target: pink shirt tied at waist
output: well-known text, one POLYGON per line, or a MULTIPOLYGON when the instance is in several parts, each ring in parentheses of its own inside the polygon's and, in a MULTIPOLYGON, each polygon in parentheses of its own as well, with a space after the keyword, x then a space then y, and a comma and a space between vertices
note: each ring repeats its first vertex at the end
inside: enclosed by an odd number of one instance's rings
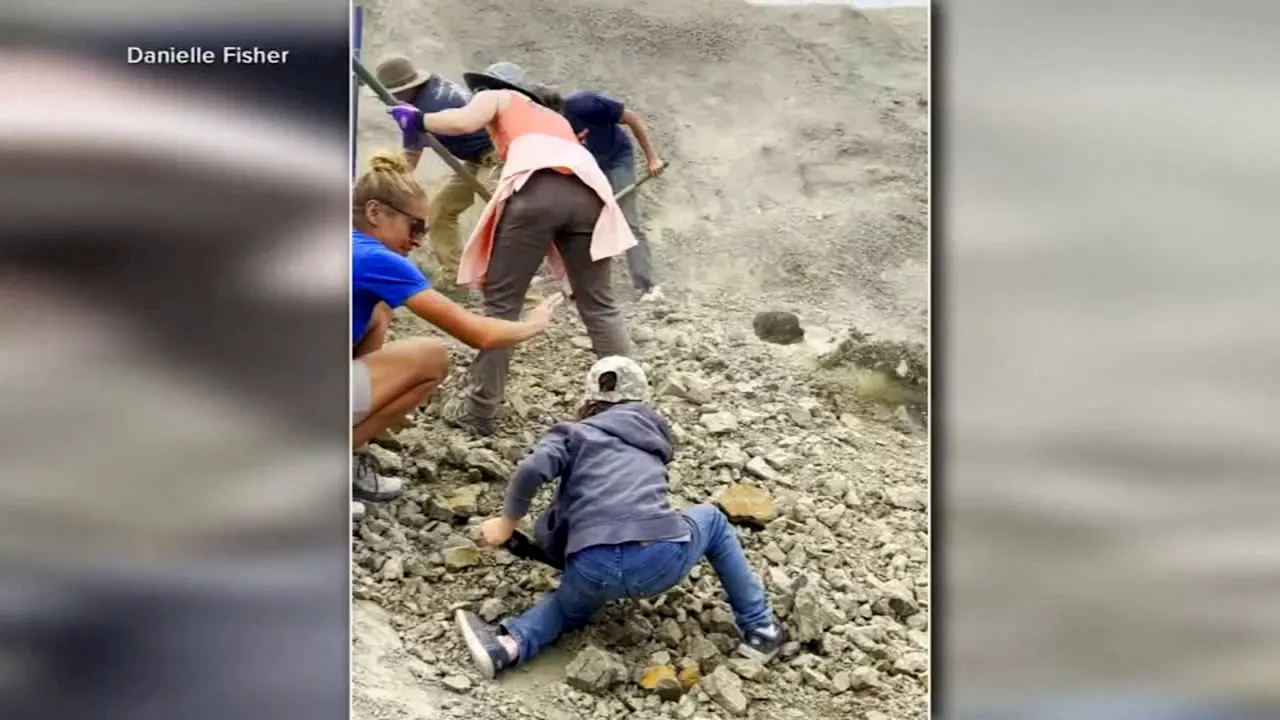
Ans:
MULTIPOLYGON (((580 144, 546 134, 531 133, 517 138, 511 143, 498 185, 463 251, 456 281, 477 289, 483 287, 493 247, 494 236, 499 218, 507 200, 520 189, 536 171, 557 168, 570 170, 600 197, 604 205, 594 229, 590 249, 592 261, 619 256, 638 244, 614 196, 610 183, 590 152, 580 144)), ((572 293, 562 259, 553 241, 546 256, 549 270, 567 292, 572 293)))

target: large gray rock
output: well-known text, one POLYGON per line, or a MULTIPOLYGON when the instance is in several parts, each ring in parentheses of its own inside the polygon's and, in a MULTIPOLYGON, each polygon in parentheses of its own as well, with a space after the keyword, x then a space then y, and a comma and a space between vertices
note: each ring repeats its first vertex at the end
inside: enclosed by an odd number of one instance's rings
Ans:
POLYGON ((757 337, 767 342, 778 344, 795 344, 804 340, 805 334, 798 317, 795 313, 779 311, 767 311, 758 313, 753 320, 753 329, 757 337))
POLYGON ((742 680, 727 667, 722 665, 713 672, 703 677, 699 684, 706 694, 732 716, 746 716, 749 704, 749 700, 742 690, 742 680))
POLYGON ((594 646, 589 646, 577 654, 566 668, 566 680, 569 685, 581 691, 596 694, 602 693, 625 680, 627 676, 627 668, 614 655, 594 646))

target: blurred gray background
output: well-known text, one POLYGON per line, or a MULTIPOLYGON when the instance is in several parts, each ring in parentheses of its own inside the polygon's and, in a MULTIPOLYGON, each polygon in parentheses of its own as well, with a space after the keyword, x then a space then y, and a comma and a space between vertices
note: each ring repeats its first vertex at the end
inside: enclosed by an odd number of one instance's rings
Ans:
MULTIPOLYGON (((989 717, 996 707, 1018 708, 1013 717, 1141 717, 1183 717, 1199 698, 1255 703, 1266 716, 1280 708, 1280 472, 1280 432, 1271 415, 1280 345, 1272 194, 1280 185, 1278 6, 1273 3, 1079 3, 990 1, 947 4, 935 38, 935 138, 935 360, 942 375, 935 488, 946 510, 934 539, 945 594, 936 659, 942 666, 947 707, 989 717)), ((1195 717, 1227 717, 1222 705, 1195 717)))
POLYGON ((0 718, 347 718, 348 585, 348 196, 348 5, 344 2, 126 2, 118 3, 7 3, 0 14, 0 200, 0 485, 0 718), (127 66, 128 45, 167 47, 241 45, 290 49, 294 62, 287 66, 127 66))

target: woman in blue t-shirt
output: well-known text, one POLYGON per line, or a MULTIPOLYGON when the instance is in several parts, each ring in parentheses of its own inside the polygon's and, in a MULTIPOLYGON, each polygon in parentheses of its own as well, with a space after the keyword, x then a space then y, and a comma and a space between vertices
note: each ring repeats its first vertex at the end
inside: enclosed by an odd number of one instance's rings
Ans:
MULTIPOLYGON (((544 331, 563 298, 557 294, 546 299, 521 321, 509 321, 472 313, 431 288, 431 283, 406 255, 421 244, 427 229, 428 206, 426 193, 400 152, 382 151, 372 156, 368 170, 357 179, 353 192, 352 271, 352 404, 353 448, 361 447, 381 431, 402 421, 405 415, 423 403, 448 374, 448 359, 444 343, 432 338, 408 338, 387 343, 385 339, 394 308, 402 306, 471 347, 483 350, 511 347, 544 331)), ((397 498, 402 492, 397 478, 379 478, 364 455, 354 456, 353 493, 357 498, 376 502, 397 498)))

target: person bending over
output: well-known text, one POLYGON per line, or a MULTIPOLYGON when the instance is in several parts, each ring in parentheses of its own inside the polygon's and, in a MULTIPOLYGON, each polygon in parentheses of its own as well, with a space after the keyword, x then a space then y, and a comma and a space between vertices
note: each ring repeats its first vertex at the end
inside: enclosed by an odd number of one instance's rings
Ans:
MULTIPOLYGON (((463 79, 475 93, 467 106, 428 114, 408 104, 389 109, 408 141, 426 131, 444 136, 472 133, 487 127, 503 165, 500 181, 461 257, 458 282, 481 287, 485 314, 497 318, 518 318, 531 282, 543 260, 556 279, 569 279, 574 300, 597 357, 632 354, 633 348, 611 286, 611 260, 637 243, 601 169, 577 138, 565 117, 543 105, 543 98, 524 85, 524 71, 512 63, 495 63, 483 73, 464 73, 463 79)), ((473 390, 463 402, 446 404, 445 418, 477 435, 492 435, 497 411, 503 401, 511 357, 510 350, 482 351, 471 366, 473 390)))

